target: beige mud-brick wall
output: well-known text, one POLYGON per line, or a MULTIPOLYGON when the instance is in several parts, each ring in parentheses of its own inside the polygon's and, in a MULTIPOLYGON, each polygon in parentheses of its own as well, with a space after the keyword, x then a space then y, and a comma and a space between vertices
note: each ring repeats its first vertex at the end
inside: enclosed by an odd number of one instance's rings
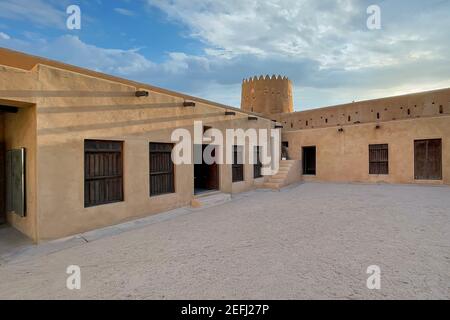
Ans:
POLYGON ((304 129, 322 128, 340 126, 344 126, 362 123, 394 121, 404 119, 426 118, 432 116, 446 116, 450 115, 450 88, 447 89, 437 90, 400 96, 357 102, 323 108, 291 113, 284 113, 271 117, 280 122, 284 127, 284 131, 294 131, 304 129))
MULTIPOLYGON (((109 225, 183 206, 188 205, 193 195, 193 165, 176 166, 176 193, 153 197, 149 197, 149 173, 148 146, 149 142, 170 142, 170 136, 174 128, 188 128, 192 133, 194 120, 202 120, 204 125, 224 130, 228 128, 272 128, 271 121, 260 118, 256 121, 249 121, 247 115, 238 112, 235 116, 225 116, 225 109, 198 102, 195 108, 183 107, 183 99, 165 94, 151 91, 149 97, 139 98, 134 97, 135 87, 46 66, 39 66, 39 75, 42 94, 49 93, 38 107, 38 186, 40 239, 52 239, 109 225), (84 208, 84 139, 124 140, 124 202, 84 208)), ((236 189, 231 182, 231 165, 220 165, 220 189, 225 192, 233 192, 249 190, 255 187, 253 177, 248 175, 243 187, 236 189)))
POLYGON ((338 132, 338 127, 284 132, 282 141, 289 141, 289 154, 292 159, 301 159, 301 153, 302 147, 311 146, 317 146, 316 165, 317 176, 303 176, 304 181, 353 182, 417 183, 450 184, 450 116, 383 122, 378 130, 375 123, 348 126, 344 127, 344 132, 338 132), (443 156, 442 160, 443 174, 443 181, 422 181, 414 179, 414 141, 422 139, 442 139, 442 148, 443 156), (369 175, 369 144, 389 144, 389 175, 369 175))
POLYGON ((277 76, 267 77, 260 76, 259 78, 255 77, 244 80, 242 84, 241 108, 246 111, 259 113, 269 117, 276 114, 289 112, 293 112, 293 104, 292 85, 290 80, 285 77, 277 76))
MULTIPOLYGON (((33 112, 34 129, 36 146, 34 151, 30 148, 36 159, 35 168, 27 166, 27 173, 35 176, 34 186, 29 184, 34 179, 28 179, 27 188, 34 191, 36 214, 29 214, 22 223, 15 218, 10 222, 36 240, 52 239, 109 225, 189 204, 193 196, 193 165, 183 165, 175 167, 176 193, 154 197, 149 197, 149 167, 148 150, 149 142, 170 142, 170 136, 174 128, 186 128, 192 132, 194 120, 202 120, 206 125, 223 130, 227 128, 241 128, 245 130, 252 127, 270 129, 273 125, 269 119, 259 118, 256 122, 248 120, 248 115, 235 110, 237 115, 225 116, 226 109, 222 105, 157 88, 67 65, 0 49, 4 62, 12 66, 0 66, 0 99, 9 105, 26 106, 35 105, 33 112), (88 208, 84 208, 84 139, 124 140, 124 202, 88 208), (137 89, 149 90, 151 96, 137 99, 134 94, 137 89), (197 103, 196 108, 182 107, 185 99, 194 99, 197 103)), ((253 167, 246 168, 246 181, 236 187, 231 180, 231 165, 220 165, 220 191, 235 192, 249 190, 262 182, 253 179, 253 167)), ((27 110, 24 114, 31 115, 27 110)))

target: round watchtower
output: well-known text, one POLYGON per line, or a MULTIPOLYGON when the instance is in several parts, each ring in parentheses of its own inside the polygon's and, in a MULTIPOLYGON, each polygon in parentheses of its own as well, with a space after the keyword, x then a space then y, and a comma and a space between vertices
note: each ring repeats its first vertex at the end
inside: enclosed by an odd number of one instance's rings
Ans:
POLYGON ((281 113, 293 112, 293 105, 292 86, 291 82, 287 77, 275 76, 269 77, 268 75, 264 77, 263 76, 244 79, 242 85, 241 108, 243 110, 262 114, 268 116, 281 113))

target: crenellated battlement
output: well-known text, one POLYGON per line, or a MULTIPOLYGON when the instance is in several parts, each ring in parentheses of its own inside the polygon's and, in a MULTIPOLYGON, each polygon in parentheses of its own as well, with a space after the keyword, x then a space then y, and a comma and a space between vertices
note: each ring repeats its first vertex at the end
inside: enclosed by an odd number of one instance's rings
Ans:
POLYGON ((293 112, 292 82, 285 76, 278 75, 266 76, 261 75, 243 79, 242 86, 241 109, 252 112, 260 113, 268 117, 275 114, 293 112))
POLYGON ((278 81, 291 81, 285 76, 277 75, 273 75, 271 76, 267 75, 265 76, 261 75, 258 77, 256 76, 248 78, 243 79, 243 83, 250 83, 263 81, 267 82, 278 81))

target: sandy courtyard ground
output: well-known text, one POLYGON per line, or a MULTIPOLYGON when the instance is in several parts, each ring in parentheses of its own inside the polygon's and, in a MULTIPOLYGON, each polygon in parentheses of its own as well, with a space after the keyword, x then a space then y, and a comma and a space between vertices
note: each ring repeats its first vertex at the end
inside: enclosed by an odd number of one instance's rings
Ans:
POLYGON ((258 191, 236 196, 232 201, 222 205, 192 212, 134 230, 106 237, 49 254, 19 257, 0 265, 0 298, 12 299, 17 298, 60 298, 77 299, 81 298, 176 299, 427 299, 450 299, 450 187, 328 184, 307 183, 276 192, 258 191), (66 287, 67 265, 79 265, 81 269, 81 290, 70 291, 66 287), (381 290, 370 290, 366 288, 367 268, 370 264, 381 267, 381 290))

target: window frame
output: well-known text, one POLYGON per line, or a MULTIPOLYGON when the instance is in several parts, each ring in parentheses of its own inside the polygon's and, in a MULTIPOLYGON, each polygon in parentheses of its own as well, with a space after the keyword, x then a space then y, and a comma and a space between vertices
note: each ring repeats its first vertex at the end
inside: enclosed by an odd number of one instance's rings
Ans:
POLYGON ((245 181, 244 162, 243 156, 244 148, 244 147, 240 145, 233 145, 233 151, 232 149, 233 154, 232 175, 232 183, 241 182, 245 181), (239 149, 241 150, 242 162, 241 164, 235 162, 239 162, 239 149))
MULTIPOLYGON (((124 201, 124 162, 123 158, 124 156, 123 151, 124 141, 112 140, 86 139, 84 141, 84 207, 88 208, 115 203, 122 202, 124 201), (118 161, 117 165, 119 169, 119 173, 101 176, 91 175, 89 174, 88 169, 87 156, 94 154, 109 154, 113 156, 119 154, 119 157, 112 161, 118 161), (89 184, 93 181, 100 181, 107 185, 108 180, 110 182, 115 180, 119 180, 119 188, 118 195, 112 197, 113 199, 95 202, 91 198, 90 187, 88 191, 89 184), (97 148, 98 144, 110 144, 112 145, 116 144, 120 147, 118 149, 112 148, 97 148), (97 144, 95 148, 89 147, 90 142, 91 143, 97 144)), ((94 161, 94 167, 95 165, 95 159, 94 161)))
MULTIPOLYGON (((369 161, 369 175, 389 175, 390 173, 389 162, 389 144, 385 143, 383 144, 369 144, 369 153, 368 157, 369 161), (383 160, 378 159, 380 158, 374 159, 372 157, 377 151, 380 152, 386 151, 386 158, 387 159, 383 160), (387 171, 383 171, 384 167, 387 171)), ((379 156, 379 158, 383 156, 382 152, 379 156)))
POLYGON ((414 140, 414 181, 443 181, 443 155, 444 157, 443 150, 443 138, 437 138, 433 139, 418 139, 414 140), (419 174, 419 170, 418 166, 419 164, 418 153, 419 149, 418 149, 421 144, 426 144, 426 150, 425 152, 427 156, 426 160, 429 160, 428 154, 429 150, 430 144, 438 142, 439 157, 434 160, 438 160, 439 167, 438 168, 437 176, 432 176, 429 170, 431 164, 428 162, 426 167, 429 169, 426 172, 422 172, 422 174, 428 174, 428 176, 423 176, 419 174))
POLYGON ((172 160, 171 156, 174 145, 173 143, 159 142, 149 142, 149 195, 151 198, 164 195, 176 193, 175 180, 175 166, 172 160), (152 153, 169 154, 170 164, 168 167, 169 170, 154 172, 152 172, 152 153), (152 177, 161 176, 163 175, 168 175, 171 177, 169 185, 167 190, 159 191, 155 192, 152 186, 152 177), (170 150, 164 150, 152 151, 152 145, 166 146, 170 146, 170 150))

